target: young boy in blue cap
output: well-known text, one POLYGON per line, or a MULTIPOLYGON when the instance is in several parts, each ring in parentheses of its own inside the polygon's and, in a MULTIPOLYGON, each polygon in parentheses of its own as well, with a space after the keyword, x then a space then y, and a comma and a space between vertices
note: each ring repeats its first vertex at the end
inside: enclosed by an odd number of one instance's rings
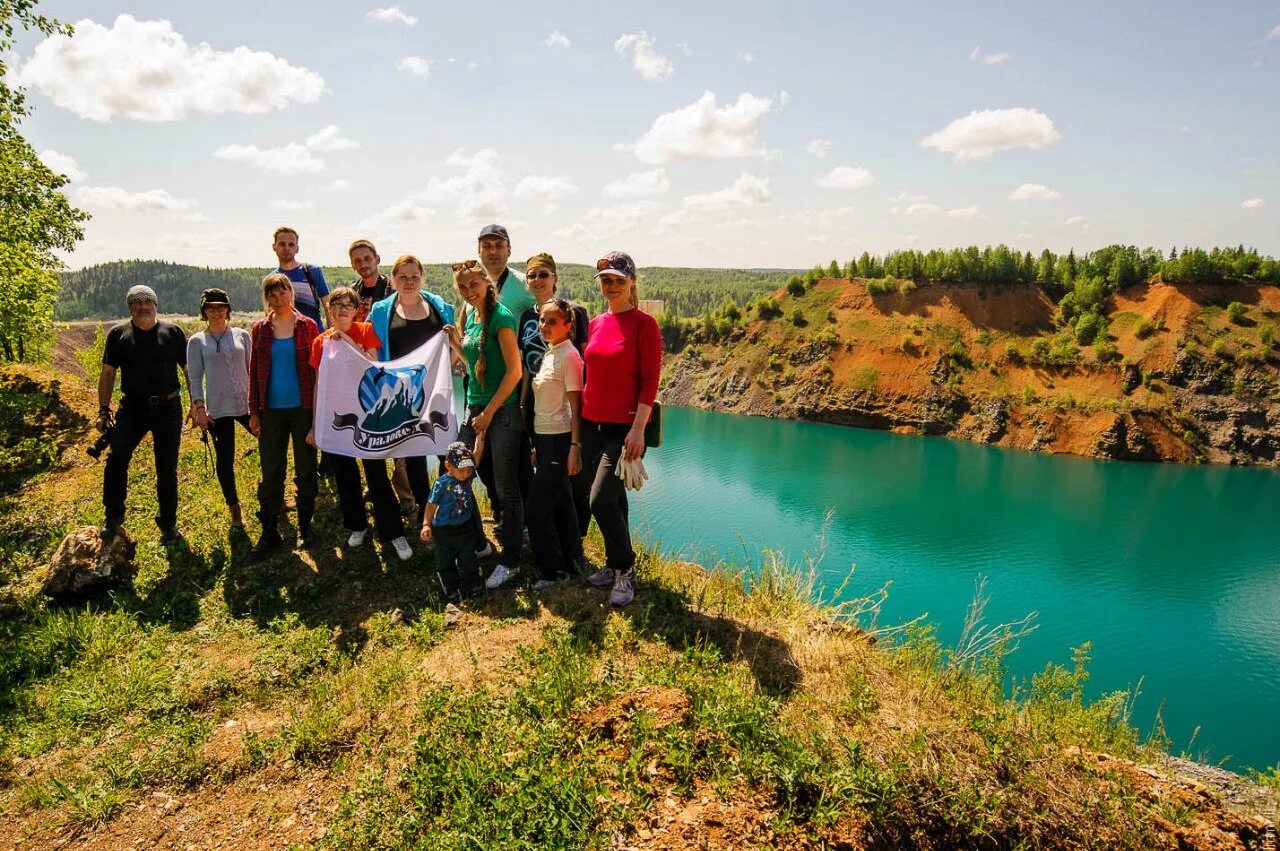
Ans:
MULTIPOLYGON (((444 456, 445 474, 438 477, 432 488, 425 511, 420 536, 423 542, 434 542, 438 572, 448 605, 456 605, 465 596, 474 596, 483 592, 484 585, 475 551, 478 542, 473 516, 477 509, 471 486, 477 460, 466 444, 459 441, 449 445, 444 456)), ((483 453, 483 444, 477 441, 476 455, 483 453)))

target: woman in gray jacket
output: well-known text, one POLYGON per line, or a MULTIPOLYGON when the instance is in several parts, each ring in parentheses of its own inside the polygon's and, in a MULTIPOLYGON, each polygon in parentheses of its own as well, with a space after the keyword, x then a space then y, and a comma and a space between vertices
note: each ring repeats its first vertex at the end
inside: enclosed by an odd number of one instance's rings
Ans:
POLYGON ((190 380, 191 408, 188 417, 193 425, 209 432, 214 443, 216 475, 231 516, 231 526, 243 530, 243 520, 235 479, 235 423, 249 430, 248 399, 251 340, 249 331, 229 326, 231 308, 227 292, 212 287, 201 294, 200 315, 207 322, 206 329, 189 337, 187 357, 190 380))

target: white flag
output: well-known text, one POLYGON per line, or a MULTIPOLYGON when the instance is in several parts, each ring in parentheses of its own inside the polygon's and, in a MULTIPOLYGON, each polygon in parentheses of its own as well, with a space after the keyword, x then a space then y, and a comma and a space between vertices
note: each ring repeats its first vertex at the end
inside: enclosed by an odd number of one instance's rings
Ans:
POLYGON ((443 454, 450 443, 457 439, 458 424, 455 410, 449 351, 445 334, 439 333, 413 352, 393 361, 372 363, 347 342, 330 337, 325 338, 317 380, 317 400, 314 425, 317 446, 326 452, 358 458, 384 458, 443 454))

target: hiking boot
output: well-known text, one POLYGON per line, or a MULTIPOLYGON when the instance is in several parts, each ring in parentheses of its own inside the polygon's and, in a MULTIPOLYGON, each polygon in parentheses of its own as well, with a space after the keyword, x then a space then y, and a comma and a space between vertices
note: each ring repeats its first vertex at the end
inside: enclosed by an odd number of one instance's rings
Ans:
POLYGON ((243 529, 244 525, 241 507, 242 506, 238 503, 227 506, 230 513, 230 527, 234 529, 243 529))
POLYGON ((368 527, 363 529, 351 531, 347 541, 347 546, 353 548, 361 546, 365 541, 368 531, 368 527))
POLYGON ((633 569, 626 571, 617 571, 610 595, 610 603, 615 606, 625 606, 634 600, 634 594, 635 574, 633 569))
POLYGON ((502 564, 498 564, 485 582, 485 587, 491 591, 498 588, 511 579, 519 575, 520 571, 519 567, 510 568, 502 564))
POLYGON ((413 555, 413 551, 405 536, 394 538, 392 544, 398 556, 401 561, 407 561, 411 559, 413 555))
POLYGON ((251 558, 256 561, 264 558, 277 548, 283 544, 283 538, 275 528, 264 529, 261 536, 251 551, 251 558))
POLYGON ((611 568, 605 567, 587 576, 587 582, 591 585, 597 587, 602 587, 610 585, 614 582, 615 576, 615 571, 611 568))

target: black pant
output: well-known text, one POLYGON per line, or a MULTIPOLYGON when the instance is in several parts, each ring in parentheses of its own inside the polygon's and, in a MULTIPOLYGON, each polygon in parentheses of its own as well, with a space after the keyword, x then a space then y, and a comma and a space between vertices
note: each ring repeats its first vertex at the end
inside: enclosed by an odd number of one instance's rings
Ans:
POLYGON ((239 500, 235 476, 235 425, 238 423, 248 431, 249 416, 245 415, 221 417, 213 420, 208 432, 213 442, 215 457, 215 471, 225 501, 228 506, 239 505, 239 500))
POLYGON ((350 531, 359 531, 368 527, 360 470, 363 465, 373 507, 375 527, 380 540, 389 541, 404 535, 404 525, 400 514, 398 499, 393 492, 387 473, 386 461, 381 459, 361 459, 359 465, 355 458, 327 452, 334 475, 340 511, 342 515, 344 527, 350 531))
POLYGON ((483 580, 475 554, 476 539, 473 524, 468 521, 460 525, 432 526, 432 542, 435 550, 437 570, 446 597, 456 594, 470 594, 483 587, 483 580))
POLYGON ((296 493, 296 500, 299 528, 308 528, 313 515, 318 489, 316 450, 305 441, 312 424, 312 412, 302 407, 284 409, 264 409, 261 414, 261 430, 259 438, 259 449, 262 477, 258 490, 261 520, 265 530, 274 527, 283 509, 289 445, 292 440, 296 493))
POLYGON ((162 530, 176 525, 178 500, 177 468, 183 416, 180 401, 176 400, 153 406, 146 403, 133 403, 126 398, 119 407, 109 444, 110 451, 105 463, 103 492, 106 526, 113 527, 122 524, 125 517, 128 481, 128 470, 134 450, 149 431, 153 438, 157 499, 159 510, 154 520, 162 530))
POLYGON ((409 456, 404 459, 408 481, 418 508, 418 520, 421 525, 431 491, 431 480, 426 456, 409 456))
POLYGON ((571 574, 575 572, 573 561, 580 545, 578 523, 574 505, 574 496, 567 470, 571 433, 559 434, 533 434, 533 443, 536 454, 536 466, 526 502, 525 519, 541 578, 553 581, 560 572, 571 574))
POLYGON ((581 433, 584 474, 590 477, 590 508, 603 537, 606 551, 606 567, 623 571, 631 569, 636 560, 629 533, 628 501, 625 487, 614 471, 621 457, 623 444, 631 424, 599 423, 583 420, 581 433))

